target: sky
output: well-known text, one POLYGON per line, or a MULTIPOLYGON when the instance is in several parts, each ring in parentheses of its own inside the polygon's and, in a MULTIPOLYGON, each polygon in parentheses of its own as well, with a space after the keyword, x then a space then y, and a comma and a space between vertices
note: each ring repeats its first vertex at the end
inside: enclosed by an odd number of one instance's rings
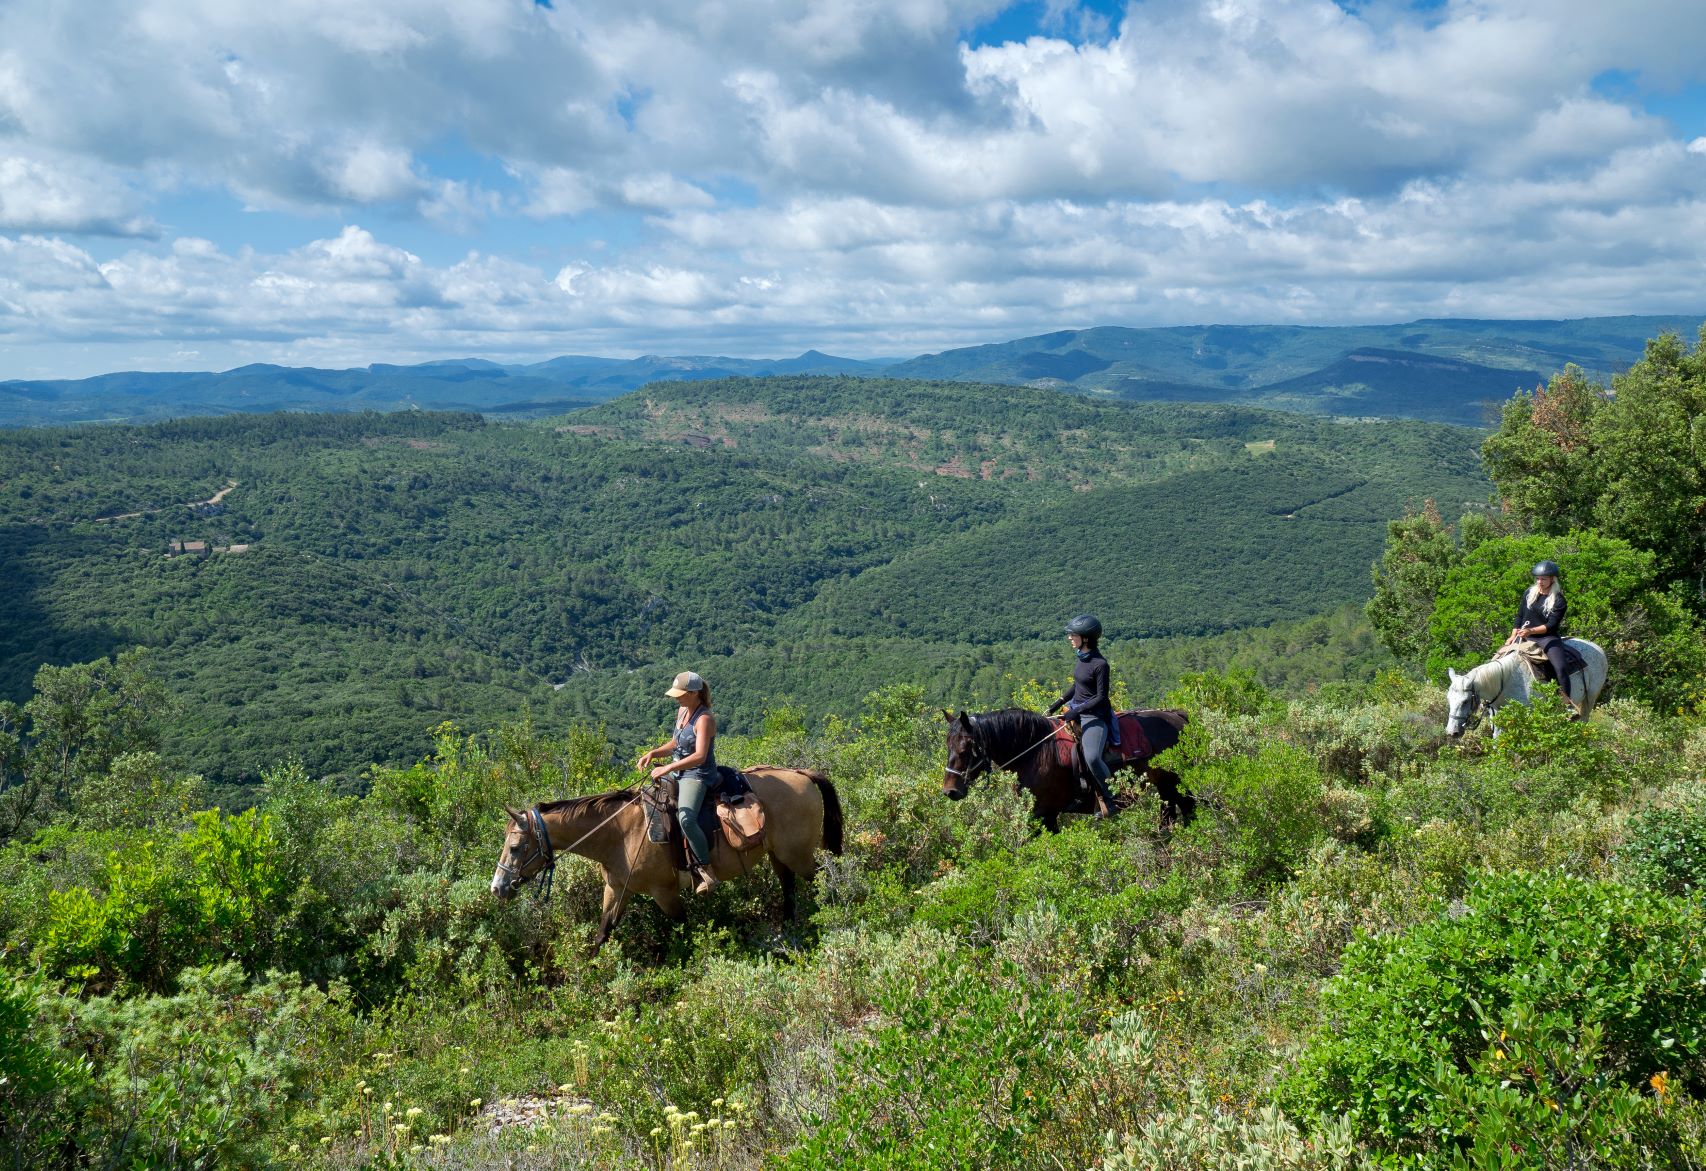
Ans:
POLYGON ((1706 3, 1695 0, 1144 0, 1128 4, 1071 0, 548 0, 0 0, 0 378, 80 377, 116 369, 223 369, 256 361, 333 367, 466 356, 529 361, 564 353, 901 356, 1090 325, 1395 322, 1443 316, 1533 318, 1706 311, 1706 3))

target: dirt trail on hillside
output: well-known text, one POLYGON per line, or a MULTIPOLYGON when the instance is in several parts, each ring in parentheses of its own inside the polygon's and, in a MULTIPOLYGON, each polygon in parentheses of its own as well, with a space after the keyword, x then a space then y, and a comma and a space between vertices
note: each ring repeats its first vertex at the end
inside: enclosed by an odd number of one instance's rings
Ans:
POLYGON ((105 523, 155 514, 171 507, 186 507, 193 508, 208 505, 220 504, 225 497, 239 485, 237 479, 230 479, 226 486, 206 500, 187 502, 183 505, 167 506, 104 517, 94 518, 95 523, 105 523))

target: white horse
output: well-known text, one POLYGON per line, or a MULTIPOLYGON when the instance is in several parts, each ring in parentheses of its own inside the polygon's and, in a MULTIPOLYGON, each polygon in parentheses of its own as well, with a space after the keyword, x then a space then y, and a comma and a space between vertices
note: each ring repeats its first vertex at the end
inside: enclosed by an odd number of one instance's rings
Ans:
MULTIPOLYGON (((1531 675, 1518 654, 1507 654, 1462 673, 1449 669, 1447 736, 1460 736, 1483 705, 1490 717, 1505 702, 1528 704, 1531 700, 1531 675)), ((1608 669, 1606 656, 1600 647, 1587 640, 1571 638, 1564 640, 1578 652, 1586 666, 1571 677, 1570 701, 1584 721, 1590 716, 1607 679, 1608 669)))

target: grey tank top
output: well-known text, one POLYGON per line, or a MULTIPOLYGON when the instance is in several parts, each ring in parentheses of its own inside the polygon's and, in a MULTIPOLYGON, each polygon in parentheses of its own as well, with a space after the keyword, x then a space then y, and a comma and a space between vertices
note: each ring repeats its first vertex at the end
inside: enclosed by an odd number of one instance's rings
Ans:
MULTIPOLYGON (((697 746, 697 734, 696 725, 700 712, 695 712, 688 722, 676 730, 674 737, 675 746, 671 760, 680 760, 692 754, 697 746)), ((703 764, 687 770, 683 770, 683 775, 688 774, 709 778, 716 777, 716 763, 714 749, 715 733, 711 737, 711 742, 707 747, 707 755, 703 764)))

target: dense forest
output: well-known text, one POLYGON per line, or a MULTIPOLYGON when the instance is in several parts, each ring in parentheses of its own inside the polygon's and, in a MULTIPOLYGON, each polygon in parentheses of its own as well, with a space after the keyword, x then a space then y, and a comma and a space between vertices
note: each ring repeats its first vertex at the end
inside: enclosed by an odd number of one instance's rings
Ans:
POLYGON ((656 386, 607 406, 539 424, 490 424, 471 414, 279 415, 0 434, 8 490, 0 500, 0 560, 17 588, 15 618, 0 633, 0 690, 21 702, 39 665, 88 661, 137 644, 155 649, 176 701, 164 735, 174 754, 213 782, 252 784, 277 761, 296 755, 316 775, 407 761, 425 729, 447 718, 481 727, 531 711, 548 727, 574 716, 633 738, 657 724, 656 681, 691 663, 724 680, 729 714, 752 727, 769 705, 795 703, 812 716, 853 713, 862 694, 883 682, 918 681, 941 703, 993 700, 999 678, 968 695, 959 663, 1035 655, 1073 611, 1100 607, 1135 659, 1135 640, 1217 633, 1309 618, 1361 597, 1389 515, 1433 497, 1461 507, 1487 498, 1472 431, 1415 423, 1340 423, 1245 409, 1096 403, 1055 391, 804 376, 656 386), (859 660, 852 674, 777 669, 807 661, 859 660), (168 556, 175 542, 202 542, 208 551, 168 556))
MULTIPOLYGON (((500 427, 443 417, 260 420, 280 446, 198 464, 193 485, 160 477, 150 498, 95 493, 101 466, 147 481, 154 430, 89 432, 103 454, 73 459, 84 432, 33 433, 14 451, 32 490, 6 528, 37 531, 32 623, 94 638, 99 610, 58 605, 90 572, 56 578, 44 551, 87 544, 136 611, 105 611, 110 653, 43 666, 0 715, 0 1151, 13 1167, 504 1168, 793 1169, 1366 1169, 1706 1168, 1706 596, 1699 512, 1706 467, 1693 422, 1706 414, 1706 349, 1665 336, 1608 388, 1572 369, 1508 403, 1474 470, 1498 495, 1486 509, 1448 462, 1446 488, 1417 500, 1377 458, 1252 432, 1207 463, 1074 488, 1066 471, 1000 480, 923 475, 908 451, 824 463, 841 479, 788 481, 807 461, 755 442, 708 450, 651 437, 500 427), (608 727, 560 709, 422 728, 410 759, 364 769, 358 794, 285 754, 234 804, 195 767, 181 705, 205 702, 190 640, 125 649, 149 624, 223 605, 218 638, 288 648, 317 629, 326 670, 418 623, 422 652, 453 641, 387 588, 427 583, 422 597, 470 631, 513 599, 495 535, 565 501, 557 476, 602 492, 564 532, 609 539, 607 598, 656 569, 665 543, 621 522, 726 509, 718 493, 797 485, 765 555, 802 568, 771 621, 810 640, 739 646, 757 611, 718 612, 757 588, 729 555, 698 626, 671 614, 576 651, 605 664, 571 672, 661 721, 658 679, 624 660, 669 636, 774 697, 763 717, 730 721, 719 758, 825 769, 842 797, 846 850, 825 860, 799 923, 778 923, 779 885, 767 869, 692 899, 679 925, 642 900, 595 959, 583 950, 602 897, 595 867, 565 859, 552 897, 496 901, 488 887, 509 808, 634 783, 608 727), (1062 676, 1059 640, 969 641, 899 627, 949 595, 925 592, 983 532, 1181 484, 1344 485, 1347 464, 1374 487, 1315 498, 1348 536, 1375 524, 1356 611, 1320 595, 1321 614, 1252 630, 1113 641, 1116 697, 1184 708, 1188 734, 1161 759, 1200 800, 1194 822, 1164 829, 1154 793, 1123 779, 1128 811, 1041 834, 1005 777, 978 778, 962 803, 943 798, 944 722, 922 681, 871 681, 870 664, 906 662, 1002 704, 1039 708, 1062 676), (1572 632, 1608 649, 1613 682, 1594 718, 1577 722, 1551 686, 1448 739, 1441 672, 1492 652, 1539 557, 1561 562, 1572 632), (394 569, 371 585, 306 572, 268 593, 242 567, 285 540, 334 566, 394 569), (488 567, 487 589, 465 591, 429 557, 405 580, 414 526, 438 539, 446 567, 488 567), (483 480, 530 469, 520 504, 482 525, 483 480), (842 712, 790 702, 794 686, 865 688, 842 712), (163 507, 114 538, 82 508, 97 495, 106 510, 163 507), (230 507, 193 532, 179 507, 235 481, 230 507), (837 562, 832 590, 779 547, 794 540, 837 562), (858 587, 873 573, 914 601, 872 614, 858 587), (250 553, 163 556, 172 539, 250 545, 250 553), (441 497, 397 497, 405 471, 459 486, 441 497), (855 523, 844 544, 817 519, 855 523)), ((508 630, 463 663, 462 703, 481 686, 531 699, 514 661, 558 653, 508 630)), ((1008 596, 1060 585, 1024 575, 1021 545, 973 602, 997 635, 1023 625, 1008 596)), ((223 423, 183 425, 185 464, 219 454, 223 423)), ((1235 599, 1266 587, 1237 564, 1215 563, 1204 580, 1235 599)), ((1456 452, 1465 433, 1421 427, 1407 440, 1456 452)), ((336 721, 305 706, 296 731, 311 740, 336 721)), ((1254 507, 1309 510, 1295 495, 1262 495, 1254 507)), ((1221 501, 1182 498, 1214 530, 1221 501)))

